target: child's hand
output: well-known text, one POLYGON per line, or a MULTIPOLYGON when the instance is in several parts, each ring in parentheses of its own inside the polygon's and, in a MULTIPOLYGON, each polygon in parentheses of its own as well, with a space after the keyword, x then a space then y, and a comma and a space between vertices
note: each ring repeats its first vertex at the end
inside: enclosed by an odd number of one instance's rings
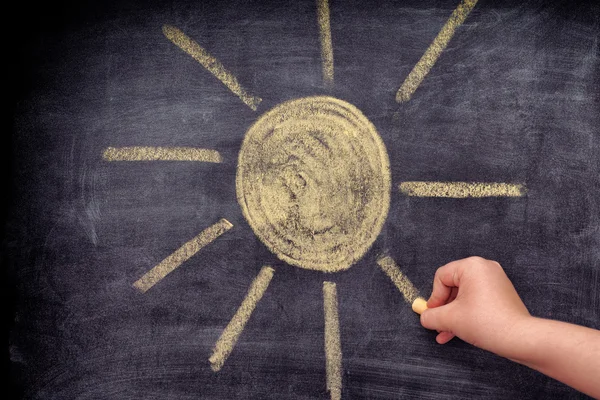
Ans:
POLYGON ((426 328, 438 330, 437 342, 444 344, 455 335, 472 344, 528 366, 565 383, 593 397, 600 399, 600 383, 597 378, 600 374, 600 331, 589 328, 557 321, 531 317, 501 266, 496 262, 477 257, 452 262, 438 269, 435 275, 432 294, 428 301, 428 308, 421 314, 421 323, 426 328))
POLYGON ((512 355, 508 345, 508 337, 515 325, 531 316, 501 266, 496 262, 477 257, 471 257, 447 264, 436 271, 432 293, 427 304, 429 308, 421 316, 421 322, 424 327, 438 331, 437 342, 443 344, 452 339, 455 335, 467 342, 479 347, 507 357, 512 355))

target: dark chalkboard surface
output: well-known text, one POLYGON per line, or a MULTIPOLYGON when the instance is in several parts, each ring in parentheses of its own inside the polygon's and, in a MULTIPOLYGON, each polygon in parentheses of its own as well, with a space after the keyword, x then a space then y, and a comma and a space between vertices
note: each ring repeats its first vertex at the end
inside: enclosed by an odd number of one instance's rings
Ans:
POLYGON ((4 37, 10 54, 9 96, 12 135, 4 147, 10 200, 4 229, 3 258, 10 303, 9 360, 12 388, 29 399, 328 399, 339 389, 343 398, 520 398, 582 398, 581 394, 532 370, 455 340, 442 347, 434 342, 435 333, 422 329, 405 296, 428 296, 436 267, 475 254, 501 262, 532 314, 600 329, 600 66, 599 60, 600 8, 593 2, 408 1, 404 2, 312 1, 118 2, 20 4, 4 37), (401 293, 379 264, 389 260, 413 286, 401 293), (322 178, 340 184, 312 191, 313 200, 297 200, 299 191, 322 178), (305 140, 292 144, 276 125, 283 123, 305 140), (360 132, 333 145, 327 140, 340 132, 360 132), (293 166, 278 156, 302 152, 293 166), (320 164, 322 176, 299 173, 320 164), (332 148, 339 163, 322 160, 332 148), (291 107, 286 101, 310 98, 291 107), (271 121, 265 113, 278 109, 271 121))

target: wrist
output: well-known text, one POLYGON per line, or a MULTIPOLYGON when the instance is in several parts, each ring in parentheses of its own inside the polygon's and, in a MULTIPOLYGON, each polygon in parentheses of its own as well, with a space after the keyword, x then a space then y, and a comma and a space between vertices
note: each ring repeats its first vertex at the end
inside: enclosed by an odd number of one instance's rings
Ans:
POLYGON ((537 345, 540 339, 534 334, 542 320, 538 318, 528 315, 524 315, 515 318, 510 326, 504 334, 504 339, 498 349, 495 353, 516 362, 526 365, 530 365, 534 360, 537 349, 537 345))

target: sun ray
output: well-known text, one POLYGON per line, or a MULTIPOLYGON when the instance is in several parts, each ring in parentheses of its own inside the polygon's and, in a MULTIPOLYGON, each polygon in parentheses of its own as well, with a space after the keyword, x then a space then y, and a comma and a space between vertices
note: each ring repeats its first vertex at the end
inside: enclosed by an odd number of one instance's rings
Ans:
POLYGON ((322 69, 323 79, 325 87, 332 87, 334 80, 334 69, 333 52, 331 32, 330 21, 330 9, 328 0, 317 0, 317 10, 321 47, 322 69))
POLYGON ((424 54, 412 70, 398 91, 395 99, 399 103, 408 101, 435 63, 444 49, 445 49, 454 34, 456 29, 464 22, 470 12, 476 4, 478 0, 462 0, 424 54))
POLYGON ((132 285, 144 294, 147 291, 157 283, 204 247, 213 241, 218 237, 233 227, 231 223, 225 219, 221 219, 220 221, 201 232, 201 233, 178 249, 149 271, 132 285))
POLYGON ((200 162, 221 163, 223 160, 219 152, 214 150, 200 148, 180 147, 154 147, 133 146, 129 147, 119 147, 121 148, 107 147, 103 153, 104 160, 109 161, 191 161, 200 162))
POLYGON ((256 111, 258 106, 262 99, 256 96, 249 94, 239 83, 236 77, 221 64, 221 62, 211 55, 201 46, 176 27, 168 25, 163 25, 163 34, 176 45, 197 61, 206 69, 210 72, 242 100, 247 106, 256 111))
POLYGON ((377 262, 381 268, 388 276, 402 294, 406 302, 412 305, 415 300, 419 297, 419 292, 409 279, 402 273, 399 267, 393 259, 387 255, 378 259, 377 262))
POLYGON ((494 182, 442 182, 408 181, 402 182, 399 186, 400 191, 406 195, 417 197, 467 198, 500 197, 522 197, 526 192, 525 185, 517 184, 494 182))
POLYGON ((213 353, 209 359, 212 369, 216 372, 221 369, 231 352, 256 306, 264 294, 274 274, 274 269, 269 266, 264 266, 252 283, 246 296, 239 307, 237 311, 224 330, 216 343, 213 353))
POLYGON ((325 347, 326 363, 327 389, 330 393, 332 400, 337 400, 341 399, 342 380, 342 354, 341 350, 337 294, 336 283, 325 281, 323 284, 324 308, 325 330, 325 347))

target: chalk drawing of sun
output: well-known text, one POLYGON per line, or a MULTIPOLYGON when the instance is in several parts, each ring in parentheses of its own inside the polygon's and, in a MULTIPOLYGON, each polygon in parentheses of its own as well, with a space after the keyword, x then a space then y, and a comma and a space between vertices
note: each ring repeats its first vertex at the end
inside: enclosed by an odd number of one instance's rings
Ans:
MULTIPOLYGON (((329 274, 348 269, 366 253, 379 235, 388 215, 392 186, 389 158, 384 144, 375 127, 359 109, 343 100, 327 96, 312 96, 286 101, 265 112, 248 128, 239 152, 235 185, 239 205, 246 220, 262 243, 281 260, 293 266, 329 274)), ((468 197, 518 197, 525 193, 524 185, 498 182, 411 182, 399 182, 397 188, 406 196, 463 198, 468 197)), ((342 362, 336 284, 325 279, 323 283, 325 368, 327 389, 333 399, 340 399, 342 391, 342 362)), ((271 266, 264 266, 252 283, 244 300, 216 343, 209 361, 215 373, 221 369, 232 351, 253 311, 265 292, 275 272, 271 266)), ((432 43, 398 90, 396 100, 400 103, 408 101, 434 64, 454 34, 476 4, 477 0, 462 0, 432 43)), ((197 43, 176 27, 165 25, 162 30, 166 38, 202 65, 253 110, 257 111, 262 99, 247 92, 231 72, 197 43)), ((233 227, 227 219, 221 219, 175 251, 132 284, 143 294, 196 253, 233 227)), ((188 161, 221 163, 222 159, 219 151, 199 148, 147 147, 108 147, 102 152, 105 161, 188 161)), ((328 0, 317 0, 317 19, 320 35, 323 82, 326 87, 334 86, 334 65, 328 0)), ((376 262, 396 285, 407 303, 411 304, 420 294, 390 256, 382 256, 376 262)))

